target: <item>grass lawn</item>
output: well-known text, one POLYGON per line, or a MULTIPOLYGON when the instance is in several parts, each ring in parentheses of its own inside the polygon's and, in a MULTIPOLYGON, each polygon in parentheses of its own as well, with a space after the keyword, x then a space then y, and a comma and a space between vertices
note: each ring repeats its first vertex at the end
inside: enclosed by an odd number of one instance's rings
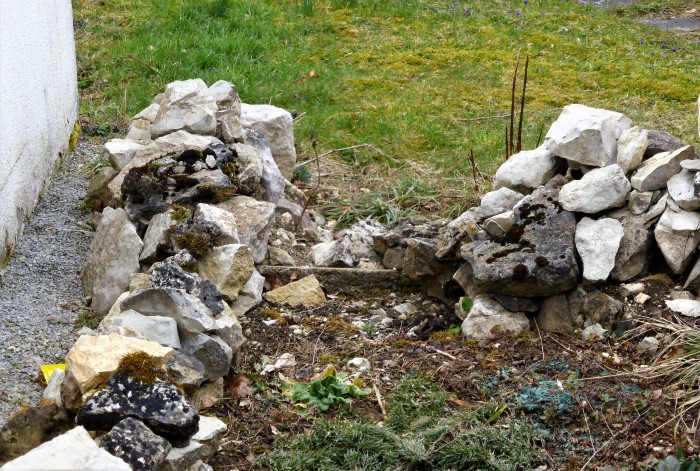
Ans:
MULTIPOLYGON (((172 80, 200 77, 210 84, 222 78, 234 83, 245 103, 269 103, 300 113, 295 129, 300 162, 311 155, 310 139, 319 138, 322 150, 369 143, 399 162, 419 162, 426 174, 439 175, 442 185, 462 194, 473 194, 470 164, 465 156, 472 149, 481 170, 491 174, 504 158, 504 135, 510 103, 510 88, 516 55, 530 56, 523 148, 534 148, 543 126, 545 132, 563 106, 576 102, 623 112, 641 126, 667 130, 688 143, 697 143, 696 99, 700 88, 700 46, 674 34, 658 31, 634 21, 634 16, 700 9, 699 0, 673 1, 646 0, 633 8, 606 10, 562 0, 170 0, 74 0, 83 117, 95 125, 123 126, 172 80)), ((349 164, 361 166, 379 161, 396 166, 394 161, 367 150, 344 156, 349 164)), ((420 182, 422 173, 407 169, 408 177, 420 182)))

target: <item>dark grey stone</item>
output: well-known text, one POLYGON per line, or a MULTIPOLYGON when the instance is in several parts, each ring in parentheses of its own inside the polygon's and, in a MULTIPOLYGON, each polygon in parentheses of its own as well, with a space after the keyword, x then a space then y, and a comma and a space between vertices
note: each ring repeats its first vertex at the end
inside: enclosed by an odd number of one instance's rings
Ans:
POLYGON ((670 151, 674 151, 683 147, 684 147, 684 143, 674 136, 664 131, 652 130, 648 130, 648 145, 643 158, 648 158, 658 153, 670 151))
POLYGON ((198 360, 204 365, 205 375, 206 379, 213 381, 224 376, 228 373, 233 356, 233 351, 221 338, 215 335, 196 334, 188 336, 182 343, 182 351, 191 355, 198 360))
POLYGON ((557 199, 559 190, 555 188, 540 187, 514 208, 514 225, 499 241, 478 241, 462 246, 461 255, 472 268, 473 280, 476 289, 492 293, 525 297, 549 296, 565 292, 576 286, 579 274, 574 244, 576 222, 573 213, 563 210, 559 205, 557 199))
POLYGON ((142 421, 132 418, 126 418, 115 425, 106 435, 101 438, 99 445, 113 455, 123 460, 135 471, 156 471, 165 460, 172 446, 167 440, 155 434, 142 421))
POLYGON ((530 298, 510 296, 494 293, 490 295, 506 309, 512 312, 537 312, 539 309, 539 304, 534 300, 530 298))
POLYGON ((185 446, 198 429, 199 417, 195 408, 175 386, 158 381, 152 384, 142 383, 122 374, 118 373, 107 381, 104 388, 99 390, 89 398, 78 412, 76 422, 89 430, 109 430, 119 422, 128 417, 139 419, 155 433, 165 438, 174 446, 185 446))
POLYGON ((626 281, 634 278, 647 272, 649 261, 649 250, 651 246, 652 238, 652 233, 645 226, 643 215, 630 215, 620 219, 624 231, 617 254, 615 258, 615 265, 611 273, 612 278, 621 281, 626 281))
POLYGON ((202 383, 206 380, 205 375, 205 369, 203 363, 191 355, 184 353, 180 351, 176 351, 172 358, 164 366, 171 380, 191 396, 202 383))
POLYGON ((614 331, 621 319, 624 312, 624 304, 608 295, 597 290, 587 291, 580 285, 567 295, 569 306, 570 317, 574 327, 586 327, 597 323, 609 330, 614 331))

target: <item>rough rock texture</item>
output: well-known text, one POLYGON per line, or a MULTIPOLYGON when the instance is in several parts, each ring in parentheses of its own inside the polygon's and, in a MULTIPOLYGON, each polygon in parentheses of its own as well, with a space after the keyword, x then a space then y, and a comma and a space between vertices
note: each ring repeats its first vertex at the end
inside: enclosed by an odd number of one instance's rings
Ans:
POLYGON ((246 194, 254 193, 257 189, 262 177, 263 171, 263 162, 260 153, 255 147, 238 143, 233 146, 236 155, 235 159, 239 166, 238 177, 238 184, 240 191, 246 194))
POLYGON ((462 241, 474 241, 485 238, 483 229, 480 228, 477 223, 479 216, 478 211, 468 210, 439 230, 439 234, 437 239, 436 256, 442 260, 459 258, 459 247, 462 241))
POLYGON ((511 312, 504 308, 497 302, 487 295, 481 295, 474 298, 472 307, 462 324, 461 329, 463 336, 470 339, 486 339, 498 334, 507 333, 517 334, 529 328, 529 321, 523 312, 511 312))
POLYGON ((610 218, 604 218, 595 220, 585 217, 577 224, 575 237, 576 249, 581 258, 583 266, 583 278, 587 281, 605 281, 614 267, 617 254, 624 231, 622 224, 617 220, 610 218))
POLYGON ((267 202, 257 200, 244 196, 238 196, 216 206, 232 213, 237 223, 237 229, 240 243, 248 246, 254 262, 259 263, 264 260, 267 250, 268 241, 274 220, 275 216, 275 205, 267 202))
POLYGON ((155 264, 151 271, 149 287, 156 288, 171 288, 183 290, 187 293, 197 297, 211 312, 214 316, 223 311, 226 306, 222 299, 222 295, 214 284, 206 278, 204 278, 195 273, 191 273, 182 269, 173 258, 169 258, 165 262, 161 263, 155 264))
POLYGON ((312 246, 312 253, 315 266, 329 266, 352 267, 357 265, 360 261, 377 259, 373 246, 373 237, 380 234, 385 229, 377 222, 372 220, 368 220, 356 224, 344 231, 337 240, 319 244, 312 246))
POLYGON ((200 78, 182 81, 176 81, 166 85, 165 94, 161 102, 154 122, 151 128, 151 134, 156 137, 165 135, 182 129, 193 134, 213 135, 216 131, 216 121, 215 114, 218 108, 215 100, 204 82, 200 78))
POLYGON ((700 214, 695 212, 689 212, 681 210, 676 211, 670 205, 664 212, 657 224, 654 233, 659 248, 670 268, 677 274, 683 273, 696 252, 698 243, 700 239, 700 214))
POLYGON ((579 180, 573 181, 563 186, 559 194, 559 203, 565 210, 590 214, 597 213, 608 209, 624 205, 626 197, 631 190, 631 186, 623 171, 616 163, 602 168, 594 169, 587 173, 579 180))
POLYGON ((49 405, 25 409, 14 414, 0 430, 0 464, 25 454, 34 448, 74 427, 73 419, 67 411, 58 405, 49 405))
POLYGON ((648 130, 648 145, 644 155, 645 158, 648 158, 659 153, 673 151, 682 148, 684 145, 682 141, 667 132, 655 130, 648 130))
POLYGON ((236 300, 254 271, 254 261, 248 246, 240 244, 231 244, 213 248, 197 265, 197 272, 202 276, 214 284, 224 298, 231 302, 236 300))
POLYGON ((189 470, 204 456, 205 448, 203 444, 192 440, 186 447, 173 447, 159 471, 176 471, 189 470))
POLYGON ((489 192, 482 196, 479 209, 479 215, 483 220, 491 217, 511 210, 524 196, 523 194, 509 189, 510 188, 502 188, 497 190, 489 192))
POLYGON ((545 299, 542 303, 536 318, 537 325, 540 330, 549 332, 554 331, 560 331, 573 332, 573 327, 567 297, 563 294, 558 294, 545 299))
POLYGON ((640 192, 636 190, 632 190, 629 197, 628 207, 632 214, 638 215, 642 214, 648 210, 651 205, 654 193, 652 192, 640 192))
POLYGON ((167 347, 180 348, 180 342, 177 329, 177 324, 173 318, 161 316, 145 316, 133 310, 127 310, 113 316, 109 316, 102 320, 97 331, 99 334, 108 335, 115 332, 125 336, 134 336, 128 333, 132 331, 140 335, 140 338, 155 342, 167 347))
POLYGON ((206 381, 204 365, 200 361, 193 357, 180 351, 176 351, 172 358, 166 363, 164 367, 169 376, 175 384, 183 389, 187 394, 191 396, 201 384, 206 381))
POLYGON ((157 343, 129 337, 125 337, 117 334, 112 334, 105 336, 97 336, 81 335, 66 356, 67 369, 77 382, 83 394, 101 383, 115 372, 122 357, 128 353, 143 352, 152 356, 162 363, 166 362, 175 352, 172 348, 164 347, 157 343))
POLYGON ((208 221, 217 225, 222 232, 221 244, 236 244, 241 242, 238 235, 236 218, 233 213, 213 205, 199 203, 197 206, 194 215, 195 219, 208 221))
POLYGON ((137 151, 141 149, 146 145, 129 139, 110 139, 104 146, 107 151, 109 161, 113 168, 118 171, 120 170, 131 161, 137 151))
POLYGON ((123 310, 132 309, 144 315, 149 316, 153 315, 171 317, 177 322, 180 333, 199 333, 213 329, 215 324, 211 311, 197 297, 182 290, 171 288, 150 288, 143 290, 137 290, 133 292, 123 301, 121 306, 123 310))
POLYGON ((628 129, 622 133, 618 141, 617 159, 617 163, 625 173, 635 170, 641 164, 643 157, 648 145, 648 132, 636 126, 628 129))
POLYGON ((132 471, 131 467, 121 459, 114 456, 96 445, 86 430, 82 427, 77 427, 37 447, 25 455, 7 463, 0 469, 4 471, 13 471, 18 470, 37 471, 41 470, 52 471, 59 470, 63 471, 76 470, 115 471, 132 471))
POLYGON ((617 140, 625 130, 631 127, 631 120, 622 114, 606 110, 593 108, 578 104, 565 106, 560 115, 550 128, 545 137, 544 147, 556 155, 571 161, 590 166, 599 167, 604 167, 614 163, 617 155, 617 140))
POLYGON ((307 307, 311 307, 323 305, 326 301, 325 295, 320 284, 314 275, 311 275, 268 292, 264 295, 266 300, 274 304, 283 305, 288 305, 292 307, 302 306, 307 307))
POLYGON ((675 312, 688 317, 700 317, 700 301, 696 300, 677 299, 675 300, 667 300, 666 305, 669 309, 675 312))
POLYGON ((138 382, 127 376, 117 373, 106 382, 105 388, 99 390, 86 401, 76 417, 76 422, 89 430, 108 430, 127 417, 139 419, 154 432, 176 446, 186 445, 198 429, 199 416, 192 405, 176 387, 159 381, 149 384, 138 382))
POLYGON ((580 285, 575 289, 566 295, 569 302, 569 311, 574 327, 586 327, 597 323, 611 329, 615 327, 620 320, 624 311, 624 307, 623 303, 597 290, 589 291, 580 285))
POLYGON ((216 327, 214 331, 231 349, 234 353, 238 351, 241 346, 245 343, 246 339, 243 335, 241 326, 234 312, 229 308, 216 317, 216 327))
POLYGON ((81 275, 85 294, 92 297, 91 308, 96 312, 105 313, 110 309, 118 297, 128 289, 129 275, 139 271, 139 258, 143 245, 134 225, 130 222, 127 213, 122 209, 105 208, 92 245, 89 259, 81 275))
POLYGON ((217 335, 194 334, 187 337, 182 343, 182 351, 192 356, 201 362, 204 366, 205 376, 206 380, 215 380, 224 376, 228 373, 233 355, 232 348, 217 335))
POLYGON ((163 463, 172 446, 167 440, 155 434, 141 421, 133 418, 127 418, 117 423, 105 436, 100 439, 100 447, 127 463, 135 471, 157 471, 158 467, 163 463))
POLYGON ((170 228, 175 222, 172 218, 173 210, 167 212, 155 215, 151 219, 143 239, 143 248, 138 259, 142 262, 149 264, 154 262, 163 257, 165 251, 168 245, 167 235, 170 228))
POLYGON ((530 151, 525 151, 512 155, 497 171, 494 178, 494 188, 506 187, 516 191, 527 192, 544 184, 555 174, 559 165, 559 161, 554 154, 543 146, 530 151))
MULTIPOLYGON (((695 195, 696 189, 694 183, 695 172, 684 169, 681 172, 671 177, 667 182, 668 194, 679 207, 686 211, 694 211, 700 209, 700 199, 695 195)), ((696 161, 700 164, 700 160, 696 161)), ((694 163, 694 160, 689 161, 694 163)))
POLYGON ((643 216, 628 216, 621 220, 624 234, 620 242, 620 246, 615 257, 615 265, 611 273, 612 278, 621 281, 626 281, 646 273, 648 267, 649 257, 649 251, 652 239, 652 235, 650 231, 645 228, 643 216))
POLYGON ((483 223, 484 230, 492 237, 499 239, 505 236, 505 234, 513 227, 514 211, 508 211, 503 213, 493 216, 485 220, 483 223))
POLYGON ((237 300, 229 305, 234 315, 241 316, 260 304, 262 301, 262 296, 265 279, 257 270, 254 270, 251 276, 239 293, 237 300))
POLYGON ((632 176, 631 181, 632 187, 640 191, 647 191, 656 190, 664 187, 670 178, 681 171, 680 162, 694 157, 694 151, 692 146, 685 146, 675 151, 659 153, 643 162, 637 170, 632 176))
POLYGON ((284 190, 285 180, 274 159, 269 145, 264 136, 259 132, 252 129, 245 130, 244 143, 257 149, 260 155, 263 164, 263 168, 260 183, 263 191, 262 196, 264 200, 270 203, 276 204, 279 200, 284 190))
POLYGON ((271 105, 255 105, 241 104, 241 124, 243 128, 253 129, 261 133, 266 139, 269 145, 276 164, 283 176, 287 179, 291 179, 296 161, 296 153, 294 145, 293 122, 291 114, 285 110, 271 105))
POLYGON ((557 203, 557 189, 539 188, 516 207, 513 227, 501 242, 487 241, 473 242, 462 247, 462 255, 473 272, 473 287, 488 292, 527 297, 546 296, 562 293, 576 286, 579 274, 574 249, 575 219, 573 214, 560 208, 557 203))

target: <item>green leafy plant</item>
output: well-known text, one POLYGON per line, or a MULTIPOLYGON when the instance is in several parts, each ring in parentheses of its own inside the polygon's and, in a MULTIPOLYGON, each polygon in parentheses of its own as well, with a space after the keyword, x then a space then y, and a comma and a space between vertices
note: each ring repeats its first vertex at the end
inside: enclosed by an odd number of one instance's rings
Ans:
POLYGON ((309 170, 304 164, 295 168, 292 177, 292 182, 297 181, 307 183, 311 180, 312 176, 309 170))
POLYGON ((336 371, 335 367, 330 367, 324 377, 308 383, 297 383, 292 385, 288 392, 293 403, 301 403, 306 407, 316 406, 320 411, 326 411, 330 408, 339 405, 351 403, 353 398, 369 395, 369 390, 361 387, 361 383, 352 381, 348 379, 346 374, 336 371))
POLYGON ((684 452, 679 446, 675 456, 671 455, 658 462, 653 468, 654 471, 697 471, 700 467, 700 462, 697 458, 691 459, 686 459, 684 452))
POLYGON ((466 313, 468 313, 472 307, 473 306, 473 302, 471 298, 464 296, 466 297, 462 297, 460 301, 462 310, 466 313))

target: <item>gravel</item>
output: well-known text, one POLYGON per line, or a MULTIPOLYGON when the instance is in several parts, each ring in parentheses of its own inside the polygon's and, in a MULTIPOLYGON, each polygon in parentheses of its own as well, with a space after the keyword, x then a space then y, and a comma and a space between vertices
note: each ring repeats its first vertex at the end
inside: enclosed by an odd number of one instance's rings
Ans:
POLYGON ((77 338, 76 320, 81 309, 85 309, 82 299, 82 290, 79 275, 88 255, 92 233, 84 221, 79 206, 88 185, 87 177, 79 171, 82 163, 92 159, 99 151, 99 144, 83 140, 65 160, 40 199, 29 222, 25 227, 14 254, 5 270, 0 272, 0 428, 21 405, 37 405, 44 389, 36 380, 42 364, 63 363, 67 352, 77 338))

